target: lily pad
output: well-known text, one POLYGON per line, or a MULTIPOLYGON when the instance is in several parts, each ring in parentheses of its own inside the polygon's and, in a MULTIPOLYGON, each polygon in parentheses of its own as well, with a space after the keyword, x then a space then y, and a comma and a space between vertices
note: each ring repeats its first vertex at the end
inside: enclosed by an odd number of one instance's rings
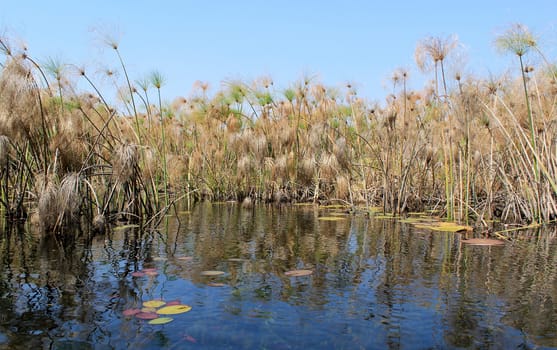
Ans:
POLYGON ((158 272, 156 271, 147 271, 146 270, 145 275, 153 277, 153 276, 157 276, 158 274, 158 272))
POLYGON ((341 204, 334 204, 330 205, 323 205, 318 208, 325 209, 335 209, 348 208, 348 206, 341 204))
POLYGON ((158 318, 160 316, 156 313, 152 312, 140 312, 135 315, 136 318, 141 319, 150 320, 158 318))
POLYGON ((136 228, 140 227, 139 225, 135 224, 131 224, 127 225, 117 226, 113 228, 114 231, 125 230, 125 229, 136 228))
POLYGON ((502 246, 505 244, 504 241, 495 239, 481 238, 471 238, 473 239, 462 240, 462 243, 469 245, 486 246, 502 246))
POLYGON ((227 261, 232 262, 245 262, 248 260, 241 258, 230 258, 228 259, 227 260, 227 261))
POLYGON ((134 277, 142 277, 146 275, 144 272, 140 271, 135 271, 134 273, 133 271, 131 275, 134 277))
POLYGON ((223 283, 221 283, 215 282, 211 282, 207 284, 208 286, 213 287, 223 287, 227 285, 223 283))
POLYGON ((130 308, 132 309, 127 309, 123 311, 123 315, 126 317, 130 317, 135 315, 141 312, 141 310, 137 308, 130 308))
POLYGON ((314 272, 311 270, 301 269, 299 270, 293 270, 285 272, 285 275, 291 277, 299 277, 311 275, 314 272))
POLYGON ((471 231, 474 229, 470 226, 461 225, 451 222, 433 222, 429 223, 423 223, 414 225, 417 228, 422 228, 429 229, 434 231, 449 232, 456 232, 471 231))
POLYGON ((154 307, 144 307, 139 311, 143 312, 150 313, 156 312, 156 308, 154 307))
POLYGON ((158 310, 157 309, 157 314, 162 315, 166 315, 179 314, 187 312, 191 310, 191 306, 182 304, 180 305, 175 305, 167 306, 163 307, 158 310))
POLYGON ((181 305, 182 304, 180 300, 170 300, 172 301, 168 301, 166 304, 166 306, 179 305, 181 305))
POLYGON ((144 307, 153 308, 157 308, 166 304, 166 302, 161 300, 151 300, 149 301, 142 302, 144 307))
POLYGON ((205 270, 207 271, 203 271, 199 274, 202 276, 219 276, 224 274, 224 272, 223 271, 213 270, 205 270))
POLYGON ((173 321, 173 318, 167 317, 162 317, 154 319, 153 319, 148 322, 149 324, 156 325, 161 325, 166 324, 173 321))
POLYGON ((341 221, 346 219, 344 217, 336 216, 321 216, 323 217, 319 217, 318 220, 327 221, 341 221))

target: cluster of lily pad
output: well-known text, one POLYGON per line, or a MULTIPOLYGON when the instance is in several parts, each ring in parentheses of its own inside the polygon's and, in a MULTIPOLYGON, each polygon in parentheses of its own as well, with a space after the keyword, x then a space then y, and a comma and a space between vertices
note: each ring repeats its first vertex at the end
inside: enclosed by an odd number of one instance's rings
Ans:
POLYGON ((134 317, 138 319, 147 320, 149 324, 158 325, 165 324, 173 321, 173 318, 167 316, 185 313, 190 311, 192 307, 181 303, 180 301, 176 300, 166 302, 162 300, 155 300, 144 301, 141 308, 131 308, 123 311, 123 315, 126 317, 134 317))

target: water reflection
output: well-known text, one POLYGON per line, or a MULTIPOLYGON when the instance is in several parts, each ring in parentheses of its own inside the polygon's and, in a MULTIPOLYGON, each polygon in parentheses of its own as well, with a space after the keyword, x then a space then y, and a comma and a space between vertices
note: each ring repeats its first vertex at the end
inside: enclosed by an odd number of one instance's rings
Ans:
POLYGON ((0 243, 0 349, 47 348, 104 348, 108 349, 143 348, 268 348, 285 349, 309 347, 361 349, 386 348, 510 348, 557 347, 556 245, 552 233, 522 235, 503 247, 462 246, 459 235, 419 230, 393 220, 377 220, 344 215, 340 221, 322 221, 318 217, 332 214, 312 207, 259 207, 244 209, 234 204, 198 204, 190 212, 168 218, 159 232, 144 231, 132 226, 116 230, 103 237, 80 237, 71 242, 34 237, 30 231, 14 230, 2 234, 0 243), (165 326, 152 326, 141 320, 123 317, 122 311, 154 298, 179 301, 192 305, 193 310, 165 326), (313 275, 305 277, 286 277, 286 270, 313 269, 313 275), (157 276, 133 277, 132 272, 155 267, 157 276), (204 277, 201 271, 220 270, 225 275, 204 277))

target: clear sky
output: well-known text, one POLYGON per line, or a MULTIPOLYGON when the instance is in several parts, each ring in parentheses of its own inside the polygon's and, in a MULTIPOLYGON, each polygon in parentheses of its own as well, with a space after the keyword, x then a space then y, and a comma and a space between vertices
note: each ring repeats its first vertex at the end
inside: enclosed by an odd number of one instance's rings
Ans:
POLYGON ((307 75, 315 75, 328 86, 340 86, 349 81, 358 88, 360 94, 370 99, 382 100, 389 92, 386 81, 396 68, 406 67, 414 84, 421 86, 425 76, 417 70, 413 56, 417 42, 428 36, 444 36, 456 34, 464 47, 468 60, 466 71, 482 76, 512 67, 512 58, 499 56, 493 46, 494 37, 510 24, 518 22, 527 26, 541 38, 541 45, 549 57, 555 59, 557 44, 557 0, 410 1, 384 0, 380 1, 350 0, 341 1, 311 0, 247 0, 227 1, 103 0, 93 1, 71 0, 0 0, 0 32, 21 39, 27 44, 30 54, 39 60, 54 56, 64 62, 85 66, 90 71, 102 66, 117 67, 113 51, 102 46, 93 30, 104 32, 119 37, 120 49, 133 78, 139 78, 156 69, 167 78, 163 93, 167 101, 179 95, 188 96, 196 79, 208 82, 213 92, 220 87, 221 82, 240 79, 246 81, 269 75, 278 87, 285 87, 307 75))

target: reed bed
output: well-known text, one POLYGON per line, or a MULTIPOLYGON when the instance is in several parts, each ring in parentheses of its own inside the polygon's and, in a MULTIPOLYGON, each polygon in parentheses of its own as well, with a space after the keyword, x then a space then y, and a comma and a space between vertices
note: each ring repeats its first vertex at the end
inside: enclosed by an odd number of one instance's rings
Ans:
POLYGON ((499 47, 519 58, 520 72, 487 79, 447 72, 447 63, 458 46, 455 38, 428 38, 417 44, 416 59, 420 70, 433 73, 433 81, 421 90, 408 89, 409 72, 400 68, 392 76, 392 92, 382 102, 369 102, 359 96, 355 87, 331 88, 308 76, 284 89, 277 89, 268 76, 251 82, 230 81, 211 94, 207 84, 198 83, 191 95, 165 104, 159 96, 165 80, 158 72, 132 82, 116 43, 111 43, 121 65, 123 84, 119 84, 120 109, 109 104, 88 72, 52 61, 42 65, 30 57, 25 49, 13 50, 8 38, 1 38, 0 47, 4 57, 0 79, 0 203, 5 216, 12 220, 31 218, 40 224, 44 232, 62 232, 65 227, 85 222, 102 231, 108 222, 121 218, 154 222, 180 197, 192 201, 244 200, 277 203, 310 202, 373 206, 381 205, 386 212, 403 213, 435 208, 451 220, 484 224, 493 218, 508 223, 541 223, 556 219, 557 167, 557 76, 528 30, 522 26, 513 26, 495 40, 499 47), (544 57, 538 66, 524 64, 527 55, 544 57), (77 82, 88 87, 77 90, 77 82))

